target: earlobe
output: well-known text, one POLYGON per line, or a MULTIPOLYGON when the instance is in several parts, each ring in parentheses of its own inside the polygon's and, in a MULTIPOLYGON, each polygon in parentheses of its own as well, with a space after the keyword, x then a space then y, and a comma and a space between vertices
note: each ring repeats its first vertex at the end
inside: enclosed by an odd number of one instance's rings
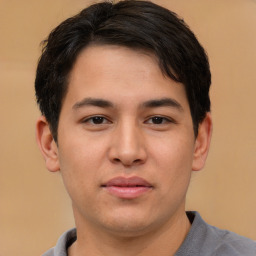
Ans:
POLYGON ((212 118, 210 113, 207 113, 207 114, 203 121, 199 124, 198 133, 195 143, 194 155, 193 157, 192 170, 194 171, 198 171, 202 169, 204 167, 208 153, 210 145, 211 138, 212 132, 212 118))
POLYGON ((60 170, 58 155, 58 148, 56 142, 55 142, 51 133, 49 125, 45 117, 41 116, 37 121, 36 126, 36 137, 37 143, 43 156, 44 157, 47 169, 52 172, 55 172, 60 170))

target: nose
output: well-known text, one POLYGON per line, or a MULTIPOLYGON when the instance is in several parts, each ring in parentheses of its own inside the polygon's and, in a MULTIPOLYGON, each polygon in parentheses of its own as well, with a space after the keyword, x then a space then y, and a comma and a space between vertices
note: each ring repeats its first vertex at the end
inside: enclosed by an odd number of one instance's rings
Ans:
POLYGON ((143 164, 146 160, 147 157, 146 148, 144 137, 142 133, 138 127, 130 122, 119 124, 113 132, 114 133, 111 139, 111 145, 109 151, 109 157, 111 162, 121 164, 126 167, 131 167, 131 166, 143 164))

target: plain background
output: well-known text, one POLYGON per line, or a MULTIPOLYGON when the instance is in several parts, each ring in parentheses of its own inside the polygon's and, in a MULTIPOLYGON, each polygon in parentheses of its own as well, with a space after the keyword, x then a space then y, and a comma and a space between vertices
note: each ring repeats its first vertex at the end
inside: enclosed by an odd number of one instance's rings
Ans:
MULTIPOLYGON (((29 256, 40 255, 55 244, 61 233, 74 225, 70 202, 64 188, 59 174, 52 174, 47 171, 35 141, 35 123, 39 113, 35 101, 33 85, 37 60, 40 54, 39 44, 58 23, 93 2, 84 0, 43 0, 39 1, 29 0, 0 0, 0 256, 24 255, 29 256)), ((205 169, 198 173, 194 173, 189 191, 187 208, 200 211, 201 215, 210 223, 219 227, 231 230, 256 240, 256 222, 255 218, 256 206, 256 113, 256 2, 252 0, 156 0, 155 2, 163 5, 178 13, 189 25, 208 52, 213 77, 211 92, 214 129, 210 153, 205 169)))

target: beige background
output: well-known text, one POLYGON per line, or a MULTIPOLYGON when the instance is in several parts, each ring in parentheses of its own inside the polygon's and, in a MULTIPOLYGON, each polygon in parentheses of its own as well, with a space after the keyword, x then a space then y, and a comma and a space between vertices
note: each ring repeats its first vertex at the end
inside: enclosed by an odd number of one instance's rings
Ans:
MULTIPOLYGON (((29 0, 0 0, 0 141, 0 256, 24 255, 29 256, 39 255, 48 248, 54 245, 60 233, 73 226, 72 214, 69 200, 65 192, 59 175, 47 172, 36 145, 34 133, 35 121, 39 113, 35 104, 33 86, 36 63, 40 53, 39 43, 59 22, 78 11, 92 1, 72 0, 43 0, 39 1, 29 0)), ((256 189, 255 185, 256 175, 256 99, 256 2, 252 0, 160 0, 154 2, 161 3, 180 14, 194 31, 207 50, 210 58, 213 80, 211 93, 214 125, 213 141, 205 171, 194 174, 190 189, 187 208, 199 210, 207 221, 220 227, 229 229, 256 240, 256 189)))

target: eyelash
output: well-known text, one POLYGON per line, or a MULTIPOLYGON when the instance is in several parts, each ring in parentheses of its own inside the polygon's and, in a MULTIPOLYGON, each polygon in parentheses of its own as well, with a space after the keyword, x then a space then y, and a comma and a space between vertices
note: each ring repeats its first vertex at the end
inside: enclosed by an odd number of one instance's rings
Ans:
MULTIPOLYGON (((148 123, 152 125, 161 125, 171 123, 176 123, 173 119, 161 116, 159 116, 155 115, 157 116, 153 116, 149 118, 143 123, 148 123), (157 121, 156 122, 155 124, 153 120, 157 121), (160 123, 156 123, 159 121, 161 121, 160 123), (151 120, 151 122, 148 121, 151 120)), ((108 123, 112 123, 106 117, 98 115, 99 116, 92 116, 83 120, 82 122, 85 123, 89 123, 93 125, 102 125, 108 123), (100 121, 99 122, 99 123, 96 122, 100 121)))
POLYGON ((159 119, 165 122, 163 123, 155 123, 151 122, 150 124, 155 125, 162 125, 170 123, 176 123, 174 120, 169 117, 168 118, 163 116, 159 116, 155 115, 157 116, 153 116, 149 118, 144 122, 147 123, 148 123, 149 120, 151 120, 155 119, 156 122, 158 120, 159 122, 159 119))
POLYGON ((108 121, 106 122, 111 123, 106 117, 98 115, 99 116, 92 116, 87 118, 82 121, 82 123, 89 123, 93 125, 101 125, 106 123, 104 121, 108 121), (103 120, 103 122, 104 123, 93 123, 93 119, 95 121, 98 119, 103 120))

